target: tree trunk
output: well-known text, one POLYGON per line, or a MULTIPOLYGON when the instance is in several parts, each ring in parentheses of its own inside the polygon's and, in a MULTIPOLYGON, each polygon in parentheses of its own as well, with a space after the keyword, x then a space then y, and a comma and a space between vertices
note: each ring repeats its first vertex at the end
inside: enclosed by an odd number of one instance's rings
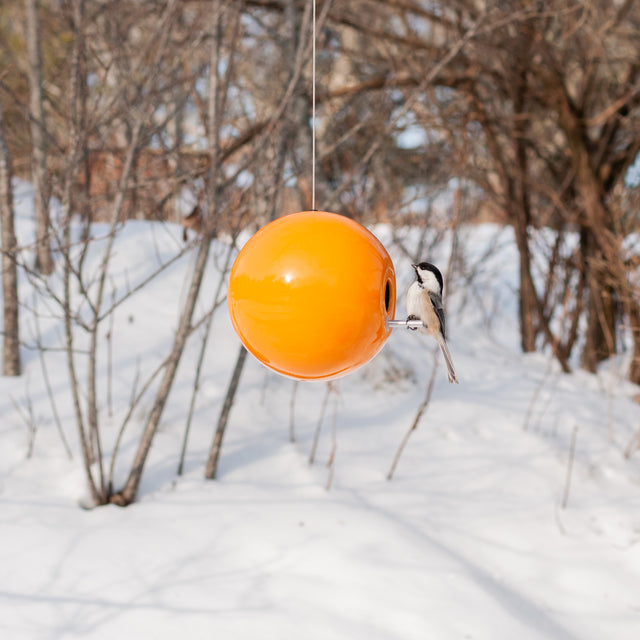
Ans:
MULTIPOLYGON (((519 272, 520 281, 519 290, 519 319, 522 351, 526 353, 536 351, 536 339, 539 325, 538 320, 538 299, 531 273, 531 256, 528 233, 529 221, 529 214, 524 187, 521 184, 518 190, 514 189, 514 185, 509 184, 509 199, 512 204, 512 211, 509 216, 512 218, 516 242, 518 249, 520 267, 519 272)), ((526 167, 522 167, 519 178, 523 185, 526 179, 526 167)))
POLYGON ((530 271, 530 261, 528 243, 526 248, 519 246, 520 268, 519 311, 519 315, 521 339, 521 348, 524 353, 529 353, 535 351, 536 347, 537 325, 536 321, 537 315, 537 294, 534 289, 530 271))
POLYGON ((26 0, 27 45, 29 65, 30 112, 32 154, 32 176, 34 191, 37 244, 36 267, 42 274, 47 275, 53 271, 53 263, 49 241, 50 224, 49 217, 49 198, 47 178, 47 158, 45 126, 42 86, 42 66, 40 44, 40 26, 38 14, 38 0, 26 0))
POLYGON ((0 102, 0 219, 2 230, 2 276, 4 319, 3 334, 3 376, 19 376, 21 371, 19 343, 19 313, 17 281, 16 249, 17 245, 14 227, 14 218, 11 185, 11 167, 10 154, 6 139, 2 106, 0 102))
POLYGON ((526 198, 526 192, 523 185, 526 179, 526 167, 522 166, 518 180, 522 183, 516 191, 510 184, 510 199, 512 203, 512 216, 516 242, 518 249, 520 267, 519 272, 520 281, 519 292, 519 317, 521 341, 521 346, 524 353, 534 352, 536 347, 538 307, 537 295, 531 274, 531 256, 528 233, 529 221, 529 213, 526 198))
POLYGON ((581 241, 582 267, 585 273, 588 293, 587 308, 587 330, 585 346, 582 356, 582 366, 589 371, 595 371, 597 364, 615 353, 615 292, 623 299, 631 294, 618 240, 612 232, 612 217, 605 204, 602 183, 592 165, 582 118, 570 101, 563 87, 558 90, 560 123, 566 135, 582 210, 581 224, 581 241))
POLYGON ((232 376, 218 421, 213 443, 210 452, 205 471, 205 478, 210 479, 215 479, 217 475, 217 469, 222 443, 233 404, 247 355, 247 350, 241 345, 232 376))
POLYGON ((584 230, 581 236, 581 247, 588 286, 586 339, 582 355, 582 367, 588 371, 595 372, 599 363, 613 355, 616 351, 615 328, 615 298, 606 267, 606 261, 595 245, 595 241, 589 230, 584 230))
MULTIPOLYGON (((528 232, 531 222, 531 210, 528 184, 529 174, 526 139, 527 118, 522 116, 526 113, 528 88, 527 83, 527 73, 521 70, 515 77, 513 102, 514 116, 514 125, 515 165, 516 169, 515 178, 509 190, 512 194, 514 225, 520 260, 520 278, 519 313, 522 351, 526 353, 535 351, 539 323, 536 322, 538 305, 538 296, 531 274, 531 257, 528 232)), ((524 35, 521 49, 516 53, 520 56, 528 56, 531 48, 531 34, 527 31, 524 35)))

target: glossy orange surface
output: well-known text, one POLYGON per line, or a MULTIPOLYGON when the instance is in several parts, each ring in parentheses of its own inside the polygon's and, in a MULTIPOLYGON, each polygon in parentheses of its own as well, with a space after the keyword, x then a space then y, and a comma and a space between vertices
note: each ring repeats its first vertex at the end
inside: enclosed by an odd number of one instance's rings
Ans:
POLYGON ((396 297, 395 273, 391 259, 383 246, 371 232, 352 220, 332 213, 312 211, 296 213, 273 221, 255 234, 240 251, 233 266, 229 281, 228 306, 233 325, 245 347, 266 366, 282 374, 299 379, 329 379, 349 373, 375 356, 390 334, 385 321, 394 317, 396 297))

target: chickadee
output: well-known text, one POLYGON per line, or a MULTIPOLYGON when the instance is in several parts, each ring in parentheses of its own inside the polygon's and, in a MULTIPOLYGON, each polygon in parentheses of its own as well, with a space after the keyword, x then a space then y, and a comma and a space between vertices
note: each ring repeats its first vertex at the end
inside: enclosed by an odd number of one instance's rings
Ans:
POLYGON ((439 345, 445 360, 449 382, 459 383, 445 339, 445 315, 442 301, 443 279, 440 271, 432 264, 425 262, 412 265, 416 273, 417 280, 409 287, 406 300, 407 314, 407 321, 416 320, 421 321, 423 326, 419 328, 420 332, 432 336, 439 345))

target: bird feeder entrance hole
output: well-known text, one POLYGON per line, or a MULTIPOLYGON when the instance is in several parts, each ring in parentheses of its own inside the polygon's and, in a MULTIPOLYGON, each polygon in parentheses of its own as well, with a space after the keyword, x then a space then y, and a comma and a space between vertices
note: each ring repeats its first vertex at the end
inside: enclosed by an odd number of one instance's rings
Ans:
POLYGON ((304 211, 279 218, 265 226, 249 239, 236 258, 229 279, 228 306, 233 327, 247 350, 266 366, 283 375, 302 380, 332 379, 349 373, 369 361, 380 351, 392 331, 388 322, 395 316, 396 284, 393 264, 385 248, 371 232, 355 221, 333 213, 316 211, 304 211))

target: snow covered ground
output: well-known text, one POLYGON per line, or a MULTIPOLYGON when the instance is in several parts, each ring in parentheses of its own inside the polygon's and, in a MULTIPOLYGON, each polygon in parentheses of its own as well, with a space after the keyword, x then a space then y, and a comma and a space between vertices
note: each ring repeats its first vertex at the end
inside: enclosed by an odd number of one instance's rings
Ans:
MULTIPOLYGON (((25 347, 23 377, 0 380, 0 637, 10 639, 190 638, 343 639, 629 640, 640 637, 640 451, 625 459, 624 452, 640 425, 640 407, 632 399, 639 389, 623 381, 625 356, 604 364, 599 374, 563 374, 547 356, 519 353, 514 290, 518 265, 509 231, 486 226, 466 230, 459 239, 469 265, 479 273, 472 290, 461 277, 451 279, 449 299, 450 348, 462 383, 450 386, 440 359, 432 400, 403 452, 391 481, 385 476, 424 396, 433 365, 434 344, 411 332, 396 330, 379 356, 360 371, 337 382, 329 395, 314 462, 308 463, 327 388, 326 383, 293 383, 248 360, 226 435, 217 481, 204 481, 202 472, 238 346, 224 307, 215 317, 183 476, 175 476, 202 332, 191 339, 146 467, 138 502, 125 510, 114 506, 85 510, 77 506, 86 494, 63 352, 47 351, 46 362, 62 426, 75 455, 69 461, 57 428, 37 351, 25 347)), ((101 422, 107 446, 113 441, 135 383, 166 356, 193 257, 190 252, 115 311, 111 344, 101 336, 101 422), (108 392, 107 349, 113 350, 113 374, 108 392)), ((171 226, 132 221, 120 232, 109 292, 121 293, 180 250, 180 230, 171 226)), ((49 349, 62 345, 62 327, 52 306, 36 325, 28 309, 22 311, 23 339, 32 346, 39 335, 49 349)), ((412 275, 408 258, 392 245, 388 228, 374 230, 391 250, 398 276, 399 310, 412 275)), ((26 245, 33 234, 29 188, 19 183, 16 194, 20 242, 26 245)), ((123 478, 151 398, 135 414, 118 463, 117 478, 123 478)), ((225 245, 216 243, 199 313, 206 310, 216 282, 215 260, 223 261, 225 245)), ((444 267, 450 243, 442 242, 428 258, 444 267)), ((88 273, 98 265, 102 245, 98 240, 87 258, 88 273)), ((21 293, 29 307, 35 298, 23 277, 21 293)))

